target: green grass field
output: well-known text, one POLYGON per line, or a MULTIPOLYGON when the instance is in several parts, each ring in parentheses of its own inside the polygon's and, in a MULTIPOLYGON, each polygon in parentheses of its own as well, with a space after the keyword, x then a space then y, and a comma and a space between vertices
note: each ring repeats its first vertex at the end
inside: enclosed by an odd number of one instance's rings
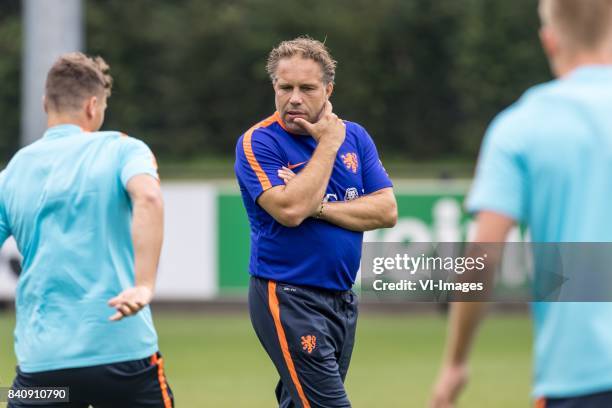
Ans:
MULTIPOLYGON (((256 339, 246 315, 204 315, 166 312, 156 314, 156 324, 160 337, 160 347, 165 356, 167 376, 175 394, 178 408, 222 407, 269 408, 276 406, 273 391, 277 378, 274 368, 256 339)), ((347 389, 354 408, 426 407, 429 391, 440 361, 445 332, 445 318, 434 315, 384 315, 364 314, 360 319, 352 363, 347 380, 347 389)), ((531 375, 530 362, 530 349, 531 327, 527 315, 500 316, 494 314, 484 325, 476 345, 472 361, 471 381, 458 407, 514 408, 530 406, 529 389, 531 375)), ((9 385, 14 373, 15 360, 12 349, 13 316, 5 313, 0 316, 0 387, 9 385)))

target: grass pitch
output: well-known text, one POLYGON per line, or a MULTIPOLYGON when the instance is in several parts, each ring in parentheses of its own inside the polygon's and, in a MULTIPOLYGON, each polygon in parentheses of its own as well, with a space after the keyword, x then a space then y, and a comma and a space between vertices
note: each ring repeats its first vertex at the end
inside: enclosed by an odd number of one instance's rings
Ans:
MULTIPOLYGON (((210 315, 187 313, 154 312, 160 339, 160 347, 165 359, 168 378, 175 395, 177 408, 217 407, 270 408, 276 406, 273 391, 278 378, 274 368, 254 335, 246 312, 240 315, 210 315)), ((426 407, 430 389, 439 365, 446 328, 446 318, 435 315, 383 315, 363 314, 359 320, 356 344, 346 386, 354 408, 426 407)), ((531 326, 526 315, 502 316, 492 315, 483 326, 472 359, 470 383, 458 406, 502 408, 528 407, 531 375, 531 326)), ((15 361, 12 346, 13 313, 0 314, 0 387, 8 386, 13 378, 15 361)))

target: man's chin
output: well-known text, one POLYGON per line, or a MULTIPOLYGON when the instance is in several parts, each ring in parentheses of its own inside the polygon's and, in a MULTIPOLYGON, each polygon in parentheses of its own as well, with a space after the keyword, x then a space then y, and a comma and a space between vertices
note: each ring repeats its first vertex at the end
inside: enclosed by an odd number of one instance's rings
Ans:
POLYGON ((302 135, 306 135, 309 133, 306 131, 301 127, 296 124, 291 123, 293 124, 289 125, 286 126, 289 132, 295 134, 302 135))
POLYGON ((288 121, 286 120, 284 121, 285 127, 290 133, 298 134, 302 134, 304 135, 308 133, 303 129, 303 128, 293 121, 288 121))

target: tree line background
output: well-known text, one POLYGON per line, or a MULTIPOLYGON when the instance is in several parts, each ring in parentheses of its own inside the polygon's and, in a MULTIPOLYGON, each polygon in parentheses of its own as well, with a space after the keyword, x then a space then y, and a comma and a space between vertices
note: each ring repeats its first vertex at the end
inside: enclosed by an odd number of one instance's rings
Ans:
MULTIPOLYGON (((329 1, 269 0, 85 0, 86 53, 102 55, 110 65, 115 84, 104 128, 121 130, 147 142, 161 161, 179 161, 197 158, 232 157, 237 137, 249 127, 274 111, 273 94, 264 67, 268 51, 280 41, 305 34, 325 41, 338 63, 333 104, 340 117, 361 123, 371 132, 385 160, 417 160, 446 159, 474 161, 485 128, 496 112, 512 103, 527 87, 551 78, 537 35, 539 25, 536 0, 497 1, 485 0, 340 0, 329 1)), ((20 120, 21 8, 19 0, 0 1, 0 161, 5 161, 18 149, 20 120)))

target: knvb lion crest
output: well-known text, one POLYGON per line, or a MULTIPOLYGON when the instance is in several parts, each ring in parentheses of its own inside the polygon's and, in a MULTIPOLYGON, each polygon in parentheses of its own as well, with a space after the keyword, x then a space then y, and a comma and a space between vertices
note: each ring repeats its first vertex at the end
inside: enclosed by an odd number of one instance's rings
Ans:
POLYGON ((301 339, 302 348, 310 354, 312 353, 312 352, 316 347, 316 336, 312 335, 308 335, 306 336, 302 336, 301 339))
POLYGON ((353 173, 357 173, 358 165, 358 163, 357 154, 352 152, 345 154, 341 155, 341 159, 342 159, 344 164, 348 170, 352 171, 353 173))

